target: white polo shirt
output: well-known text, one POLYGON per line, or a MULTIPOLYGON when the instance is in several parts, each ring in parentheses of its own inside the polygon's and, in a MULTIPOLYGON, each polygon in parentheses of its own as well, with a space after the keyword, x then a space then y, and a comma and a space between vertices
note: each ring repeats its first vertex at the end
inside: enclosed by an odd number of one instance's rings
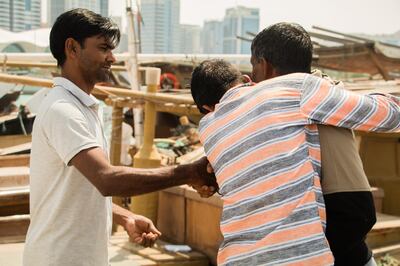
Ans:
POLYGON ((80 151, 93 147, 101 147, 107 156, 107 145, 98 114, 98 101, 91 95, 87 94, 70 81, 64 78, 54 78, 54 87, 45 98, 42 103, 34 124, 32 136, 32 145, 30 165, 30 213, 31 221, 26 240, 23 262, 25 266, 44 266, 48 265, 63 266, 89 265, 98 266, 108 265, 107 245, 111 230, 112 216, 111 198, 104 197, 75 167, 68 165, 71 159, 80 151))

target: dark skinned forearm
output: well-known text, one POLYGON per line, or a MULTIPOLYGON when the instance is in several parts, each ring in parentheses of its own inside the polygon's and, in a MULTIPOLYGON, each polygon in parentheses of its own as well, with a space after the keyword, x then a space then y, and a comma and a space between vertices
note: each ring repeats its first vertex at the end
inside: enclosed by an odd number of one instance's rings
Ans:
POLYGON ((185 184, 189 184, 197 187, 205 185, 212 185, 217 187, 214 175, 207 172, 207 168, 208 160, 204 157, 190 164, 173 167, 167 167, 152 169, 144 169, 116 166, 112 166, 101 149, 97 147, 93 147, 80 152, 71 159, 70 164, 78 169, 99 191, 103 196, 129 196, 138 195, 159 190, 170 187, 185 184))
POLYGON ((152 169, 143 169, 118 166, 112 166, 105 173, 101 175, 102 182, 101 189, 101 193, 105 196, 133 196, 161 190, 169 187, 183 185, 191 182, 190 166, 182 165, 183 166, 171 167, 167 167, 152 169))

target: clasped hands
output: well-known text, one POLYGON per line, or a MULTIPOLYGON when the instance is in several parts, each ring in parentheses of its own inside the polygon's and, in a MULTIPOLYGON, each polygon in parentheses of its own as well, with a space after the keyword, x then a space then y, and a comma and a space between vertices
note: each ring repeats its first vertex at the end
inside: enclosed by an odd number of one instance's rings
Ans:
POLYGON ((202 158, 192 163, 193 169, 194 170, 187 174, 192 176, 188 184, 196 190, 202 198, 207 198, 219 191, 219 187, 212 167, 208 161, 206 157, 202 157, 202 158))

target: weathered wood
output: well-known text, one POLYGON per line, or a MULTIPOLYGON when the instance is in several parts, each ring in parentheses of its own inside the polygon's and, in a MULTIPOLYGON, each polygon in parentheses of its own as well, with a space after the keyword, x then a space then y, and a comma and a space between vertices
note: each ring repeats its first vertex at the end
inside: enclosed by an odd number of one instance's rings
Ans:
POLYGON ((371 251, 373 251, 374 257, 375 259, 386 255, 388 254, 398 260, 400 259, 400 244, 392 244, 394 245, 390 245, 378 248, 375 248, 371 251))
POLYGON ((10 187, 16 187, 25 186, 29 185, 29 167, 23 166, 19 167, 4 167, 0 168, 0 190, 3 189, 10 187))
POLYGON ((9 147, 0 149, 0 155, 8 155, 17 154, 26 153, 30 150, 32 145, 30 141, 29 143, 25 143, 17 145, 16 145, 9 147))
MULTIPOLYGON (((156 168, 161 166, 161 157, 154 145, 156 117, 156 111, 154 102, 147 101, 145 104, 145 115, 143 137, 143 143, 139 150, 133 159, 133 166, 139 168, 156 168)), ((133 212, 143 215, 151 219, 155 224, 157 221, 158 192, 148 193, 149 194, 133 197, 132 198, 132 203, 130 207, 133 212)), ((161 69, 153 69, 152 71, 146 73, 147 89, 148 93, 154 93, 157 89, 160 77, 161 69)))
POLYGON ((186 243, 191 246, 205 253, 211 260, 216 265, 216 259, 219 246, 223 239, 220 229, 219 224, 221 217, 222 208, 214 206, 198 200, 188 199, 187 202, 187 210, 186 215, 187 219, 186 228, 187 236, 186 243))
POLYGON ((29 226, 30 221, 29 216, 30 215, 13 215, 15 216, 0 217, 0 244, 9 243, 19 242, 23 242, 29 226))
POLYGON ((194 251, 186 252, 169 252, 164 249, 164 245, 170 244, 162 241, 157 241, 156 247, 150 248, 145 248, 139 245, 129 242, 126 233, 122 232, 113 235, 110 242, 111 244, 111 248, 115 247, 120 248, 130 253, 137 256, 133 257, 132 264, 137 265, 146 265, 169 266, 208 266, 209 262, 207 258, 202 254, 198 252, 194 251), (140 260, 146 259, 146 264, 141 264, 140 260))
POLYGON ((357 41, 351 39, 334 37, 329 35, 321 34, 322 33, 312 32, 310 31, 308 32, 311 37, 314 37, 320 39, 329 41, 343 44, 348 45, 357 44, 361 42, 357 41))
MULTIPOLYGON (((5 61, 2 65, 6 67, 11 67, 30 68, 57 68, 57 64, 55 63, 38 62, 24 61, 5 61)), ((116 65, 112 65, 111 68, 112 71, 126 71, 126 67, 124 66, 116 65)))
POLYGON ((377 222, 371 231, 368 235, 367 240, 368 245, 372 248, 376 248, 383 247, 400 243, 400 217, 377 213, 377 222))
POLYGON ((0 190, 0 207, 7 206, 18 205, 25 204, 29 204, 29 187, 20 187, 16 188, 9 188, 5 190, 0 190))
MULTIPOLYGON (((140 99, 155 103, 158 102, 163 102, 168 103, 168 102, 180 104, 194 104, 193 100, 191 96, 173 95, 155 92, 151 93, 139 91, 135 91, 127 89, 122 89, 110 87, 96 85, 92 93, 96 96, 97 94, 103 95, 106 93, 120 97, 129 97, 133 99, 140 99)), ((34 86, 51 88, 53 85, 53 81, 48 79, 18 76, 14 75, 4 74, 0 74, 0 81, 8 83, 15 83, 34 86)))
POLYGON ((380 134, 372 133, 365 134, 361 133, 360 150, 359 150, 361 159, 362 159, 364 170, 372 186, 382 188, 384 191, 385 195, 383 199, 383 212, 392 215, 400 215, 400 206, 398 203, 400 200, 400 151, 399 134, 397 133, 380 134))
POLYGON ((158 229, 162 232, 162 239, 176 244, 182 244, 185 242, 186 234, 186 224, 185 214, 186 200, 184 196, 185 192, 185 189, 180 187, 174 187, 174 193, 169 192, 164 190, 159 193, 158 214, 157 225, 158 229))
POLYGON ((368 49, 371 60, 374 64, 379 72, 382 76, 384 80, 391 80, 393 79, 388 73, 384 67, 381 63, 376 55, 374 49, 373 51, 373 47, 368 47, 368 49))
POLYGON ((29 166, 30 159, 30 155, 28 154, 23 154, 19 155, 10 155, 0 156, 0 167, 8 167, 25 166, 29 166))
POLYGON ((9 147, 25 143, 31 142, 32 138, 32 136, 30 135, 7 135, 5 136, 0 136, 0 149, 9 147))
POLYGON ((383 207, 384 190, 380 188, 374 187, 372 187, 371 190, 373 197, 375 209, 376 212, 382 213, 383 207))

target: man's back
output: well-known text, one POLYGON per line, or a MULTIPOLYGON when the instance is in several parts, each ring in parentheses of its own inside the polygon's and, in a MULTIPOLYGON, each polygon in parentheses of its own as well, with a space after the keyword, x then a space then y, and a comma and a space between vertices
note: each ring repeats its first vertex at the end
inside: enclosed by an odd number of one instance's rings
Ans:
POLYGON ((319 144, 316 126, 310 125, 306 118, 299 113, 299 109, 301 97, 300 92, 304 76, 290 75, 258 84, 253 87, 240 87, 229 90, 215 107, 215 111, 204 117, 200 124, 200 134, 207 156, 215 171, 224 203, 221 227, 224 238, 218 257, 218 263, 222 265, 233 263, 239 265, 255 265, 268 262, 272 264, 301 262, 310 265, 328 265, 334 263, 323 230, 325 221, 322 194, 319 181, 319 144))

